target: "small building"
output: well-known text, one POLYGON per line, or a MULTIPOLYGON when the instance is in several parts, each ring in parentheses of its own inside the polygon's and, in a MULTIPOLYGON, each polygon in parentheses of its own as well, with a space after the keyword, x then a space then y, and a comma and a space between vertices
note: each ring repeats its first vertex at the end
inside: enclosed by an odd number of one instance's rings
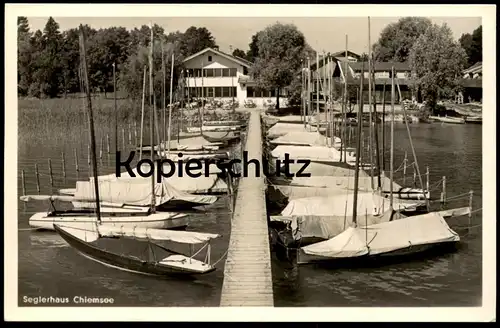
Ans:
POLYGON ((264 106, 269 101, 274 103, 276 100, 276 94, 275 90, 261 90, 256 88, 256 84, 249 75, 249 70, 253 64, 245 59, 222 52, 219 49, 207 48, 186 58, 183 62, 186 73, 186 95, 192 98, 198 98, 228 100, 233 99, 237 101, 241 107, 247 99, 251 99, 259 106, 264 106))
POLYGON ((463 88, 461 98, 465 102, 471 102, 475 101, 478 102, 482 101, 482 62, 478 62, 473 65, 462 72, 463 79, 461 80, 461 84, 463 88))

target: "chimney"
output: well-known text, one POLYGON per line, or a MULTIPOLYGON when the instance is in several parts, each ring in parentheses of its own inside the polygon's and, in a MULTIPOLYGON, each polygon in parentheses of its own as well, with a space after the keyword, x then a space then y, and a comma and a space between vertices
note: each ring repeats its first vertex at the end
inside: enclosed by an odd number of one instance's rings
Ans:
POLYGON ((229 45, 230 54, 232 55, 233 49, 232 45, 229 45))

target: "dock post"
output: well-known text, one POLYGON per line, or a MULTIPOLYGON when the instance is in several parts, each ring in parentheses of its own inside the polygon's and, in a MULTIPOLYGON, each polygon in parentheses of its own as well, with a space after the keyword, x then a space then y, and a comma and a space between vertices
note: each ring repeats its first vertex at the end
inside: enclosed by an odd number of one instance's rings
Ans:
POLYGON ((49 171, 50 183, 52 187, 53 185, 53 174, 52 170, 51 159, 48 159, 48 167, 49 171))
POLYGON ((102 159, 103 151, 103 139, 101 136, 100 141, 100 146, 99 155, 99 159, 102 159))
POLYGON ((110 154, 110 141, 109 134, 106 134, 106 137, 107 141, 106 139, 107 145, 107 153, 110 154))
POLYGON ((262 137, 259 110, 252 110, 246 135, 245 149, 250 159, 256 159, 243 168, 243 173, 239 182, 237 196, 231 224, 231 232, 224 272, 224 278, 221 296, 220 306, 274 306, 269 240, 265 194, 266 187, 260 161, 262 157, 262 137))
POLYGON ((468 214, 469 222, 469 228, 471 225, 472 213, 473 197, 473 191, 472 189, 469 193, 469 216, 468 214))
POLYGON ((24 170, 21 170, 21 173, 22 187, 24 197, 26 195, 26 191, 25 176, 24 170))
POLYGON ((75 159, 75 164, 76 172, 79 172, 79 168, 78 161, 77 151, 75 147, 74 153, 75 159))
POLYGON ((446 202, 446 176, 443 176, 442 180, 442 187, 441 200, 442 206, 444 206, 446 202))
POLYGON ((430 192, 430 177, 429 168, 430 167, 426 166, 426 191, 429 192, 430 192))
MULTIPOLYGON (((413 187, 416 188, 417 175, 416 170, 415 164, 413 164, 413 187)), ((428 191, 428 188, 427 189, 428 191)))
POLYGON ((87 155, 88 153, 88 164, 90 167, 91 163, 91 159, 90 150, 90 145, 88 145, 87 150, 88 150, 87 155))
POLYGON ((39 174, 38 165, 39 164, 35 163, 35 172, 36 178, 37 192, 40 193, 40 189, 39 174))
POLYGON ((66 175, 66 166, 65 159, 64 150, 61 155, 62 155, 62 168, 63 176, 65 179, 66 175))
POLYGON ((405 156, 403 162, 403 186, 405 186, 406 182, 406 177, 407 159, 408 161, 407 155, 407 151, 405 151, 405 156))
POLYGON ((132 134, 131 125, 132 124, 128 123, 128 143, 131 144, 132 144, 132 134))
POLYGON ((125 130, 126 129, 122 128, 122 144, 124 149, 126 148, 125 145, 126 147, 125 134, 125 130))

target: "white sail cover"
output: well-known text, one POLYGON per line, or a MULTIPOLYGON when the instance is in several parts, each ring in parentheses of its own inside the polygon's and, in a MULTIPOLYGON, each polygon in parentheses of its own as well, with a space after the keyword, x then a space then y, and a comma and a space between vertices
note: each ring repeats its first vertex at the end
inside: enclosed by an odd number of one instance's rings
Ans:
MULTIPOLYGON (((330 138, 320 134, 316 132, 298 131, 292 131, 294 132, 289 132, 275 139, 270 141, 271 144, 282 145, 295 145, 318 146, 326 146, 330 145, 330 138)), ((334 143, 340 143, 340 138, 334 136, 334 143)))
MULTIPOLYGON (((303 159, 320 162, 340 162, 340 151, 334 148, 325 147, 321 146, 298 146, 280 145, 275 148, 271 153, 273 157, 281 159, 285 159, 285 154, 288 154, 290 159, 303 159)), ((355 161, 355 157, 347 154, 346 158, 348 163, 355 161)))
MULTIPOLYGON (((354 177, 322 176, 312 176, 310 177, 293 177, 291 184, 293 186, 301 186, 323 188, 334 188, 343 189, 354 190, 354 177)), ((367 191, 371 191, 371 177, 366 176, 364 177, 359 177, 358 184, 359 190, 367 191)), ((381 180, 381 190, 390 190, 390 179, 382 175, 381 180)), ((393 189, 394 193, 402 188, 401 186, 394 182, 393 183, 393 189)), ((374 177, 373 180, 376 186, 378 177, 374 177)))
MULTIPOLYGON (((272 216, 271 221, 289 221, 293 237, 296 241, 302 238, 309 238, 313 237, 317 238, 328 239, 332 238, 343 232, 353 224, 352 216, 348 217, 338 216, 294 216, 290 217, 272 216)), ((396 212, 388 211, 379 216, 368 215, 367 217, 364 215, 358 217, 358 226, 363 226, 376 224, 392 220, 396 220, 406 217, 396 212)))
MULTIPOLYGON (((152 195, 151 180, 147 181, 144 179, 128 179, 124 180, 118 179, 116 180, 103 180, 99 181, 99 191, 100 201, 105 202, 139 206, 150 206, 152 195)), ((206 205, 213 204, 218 198, 214 196, 204 195, 193 195, 180 191, 172 186, 165 179, 160 183, 156 183, 154 188, 155 196, 155 204, 159 206, 173 200, 182 201, 202 205, 206 205)), ((75 190, 74 201, 88 202, 95 201, 95 190, 93 181, 77 181, 75 190)))
MULTIPOLYGON (((354 167, 351 168, 347 167, 348 168, 337 166, 331 165, 323 163, 311 162, 305 169, 302 173, 310 173, 312 177, 317 176, 339 176, 354 177, 354 167)), ((304 164, 298 163, 289 164, 289 172, 295 174, 300 170, 301 170, 304 164)), ((359 175, 360 177, 364 176, 368 176, 368 174, 360 170, 359 175)))
POLYGON ((368 226, 355 228, 351 227, 334 238, 307 246, 300 248, 306 254, 334 258, 345 258, 366 255, 374 255, 388 253, 413 246, 428 245, 450 242, 456 242, 460 240, 459 235, 450 228, 442 216, 435 212, 425 214, 406 218, 401 220, 397 220, 368 226))
POLYGON ((21 201, 28 202, 32 200, 41 201, 46 200, 53 201, 57 200, 66 202, 70 202, 74 200, 72 196, 62 195, 24 195, 26 196, 21 196, 20 199, 21 201))
MULTIPOLYGON (((281 213, 282 216, 301 216, 305 215, 328 216, 353 216, 353 211, 354 193, 350 191, 346 190, 344 194, 340 194, 324 197, 312 197, 295 199, 291 200, 281 213)), ((390 210, 390 203, 388 199, 372 192, 359 192, 357 200, 357 213, 359 217, 363 217, 367 215, 380 215, 390 210)), ((394 199, 393 204, 394 210, 400 210, 416 206, 419 203, 409 203, 394 199)))
MULTIPOLYGON (((205 150, 216 150, 220 148, 223 144, 219 142, 215 143, 210 142, 200 136, 195 137, 187 138, 180 139, 179 141, 175 140, 170 141, 170 150, 184 151, 205 150)), ((162 149, 167 150, 168 146, 168 142, 166 142, 161 144, 162 149)), ((159 150, 158 147, 156 147, 156 150, 159 150)))
POLYGON ((293 131, 300 132, 306 132, 308 131, 304 128, 303 124, 284 123, 278 122, 278 123, 271 127, 267 132, 267 136, 269 139, 273 139, 286 134, 293 131))
POLYGON ((171 230, 161 229, 154 229, 135 227, 126 227, 122 226, 120 227, 105 225, 99 225, 98 230, 100 235, 104 237, 125 237, 143 239, 170 241, 187 244, 198 244, 205 243, 211 240, 219 237, 219 235, 215 234, 171 230))
MULTIPOLYGON (((145 178, 141 177, 138 173, 138 168, 136 167, 132 169, 132 171, 136 177, 132 177, 127 171, 121 172, 119 179, 115 173, 110 174, 97 177, 100 180, 104 180, 127 179, 151 179, 149 178, 145 178)), ((214 164, 209 164, 208 169, 209 175, 221 173, 222 171, 214 164)), ((166 173, 170 171, 170 164, 164 163, 162 171, 166 173)), ((142 172, 147 172, 150 170, 150 166, 145 163, 142 167, 142 172)), ((201 172, 203 177, 205 174, 205 163, 202 162, 202 168, 195 172, 201 172)), ((174 177, 178 172, 178 165, 176 162, 175 166, 175 170, 174 177)), ((183 162, 183 172, 185 172, 186 162, 183 162)), ((155 173, 158 166, 155 163, 155 173)), ((90 180, 93 180, 91 176, 90 180)))

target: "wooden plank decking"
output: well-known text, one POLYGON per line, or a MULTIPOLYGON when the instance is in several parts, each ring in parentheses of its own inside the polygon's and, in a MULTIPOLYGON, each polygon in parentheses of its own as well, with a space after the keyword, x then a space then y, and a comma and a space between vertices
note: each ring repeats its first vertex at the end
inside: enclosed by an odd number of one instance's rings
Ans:
MULTIPOLYGON (((255 165, 248 164, 248 177, 242 177, 239 183, 234 215, 232 222, 229 248, 224 271, 224 278, 220 306, 274 306, 273 297, 270 254, 265 197, 265 181, 263 176, 255 177, 255 165)), ((262 154, 262 141, 260 115, 260 110, 253 110, 249 119, 248 134, 245 149, 248 153, 248 159, 257 159, 261 162, 262 154)))

